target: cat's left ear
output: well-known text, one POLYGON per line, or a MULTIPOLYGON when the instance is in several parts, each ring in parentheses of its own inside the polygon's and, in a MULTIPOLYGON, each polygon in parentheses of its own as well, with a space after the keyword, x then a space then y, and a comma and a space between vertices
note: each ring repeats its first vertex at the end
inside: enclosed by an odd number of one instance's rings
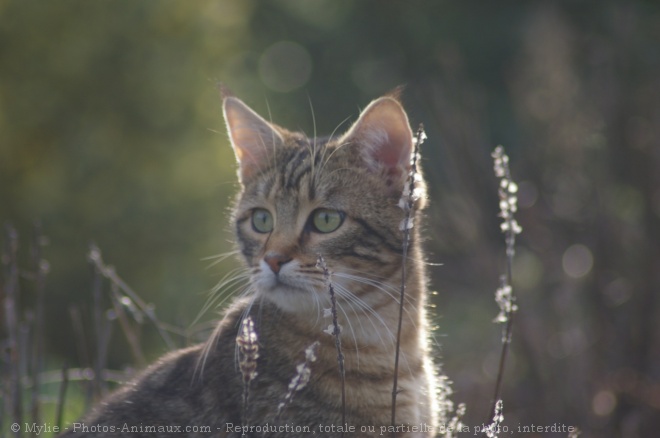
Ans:
POLYGON ((386 96, 373 101, 368 107, 363 110, 358 120, 342 138, 342 143, 351 143, 360 147, 360 152, 366 165, 370 170, 383 176, 386 180, 386 184, 394 191, 400 193, 408 175, 413 145, 413 135, 407 115, 398 100, 393 97, 386 96))

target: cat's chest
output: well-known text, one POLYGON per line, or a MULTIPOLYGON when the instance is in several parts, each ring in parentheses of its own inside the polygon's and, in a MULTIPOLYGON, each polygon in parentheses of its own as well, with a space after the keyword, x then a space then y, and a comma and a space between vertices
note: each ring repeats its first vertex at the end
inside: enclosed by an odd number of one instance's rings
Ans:
MULTIPOLYGON (((258 364, 259 374, 250 385, 249 403, 247 409, 250 424, 275 425, 277 429, 282 425, 295 425, 306 430, 313 430, 318 436, 337 436, 337 426, 343 424, 348 432, 352 431, 351 436, 375 436, 390 424, 393 370, 389 364, 391 355, 363 352, 358 363, 356 351, 343 352, 346 370, 344 374, 343 385, 334 344, 330 343, 317 350, 315 362, 306 361, 304 355, 299 355, 299 361, 294 359, 298 354, 288 354, 287 345, 280 345, 273 348, 262 348, 258 364), (336 426, 333 434, 333 427, 321 428, 323 424, 336 426), (342 386, 346 396, 342 405, 342 386)), ((408 367, 405 372, 400 374, 399 386, 401 390, 398 401, 398 421, 408 424, 419 423, 424 416, 420 409, 424 402, 419 398, 420 390, 424 385, 423 377, 408 367)))

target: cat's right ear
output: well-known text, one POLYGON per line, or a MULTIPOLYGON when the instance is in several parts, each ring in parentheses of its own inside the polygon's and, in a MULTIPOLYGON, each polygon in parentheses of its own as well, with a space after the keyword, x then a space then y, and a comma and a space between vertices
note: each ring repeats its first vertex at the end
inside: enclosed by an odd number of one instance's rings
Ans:
POLYGON ((273 155, 276 147, 283 142, 283 138, 276 127, 265 120, 240 100, 232 96, 226 96, 223 101, 223 108, 224 116, 232 146, 239 164, 239 180, 243 183, 259 172, 273 155))

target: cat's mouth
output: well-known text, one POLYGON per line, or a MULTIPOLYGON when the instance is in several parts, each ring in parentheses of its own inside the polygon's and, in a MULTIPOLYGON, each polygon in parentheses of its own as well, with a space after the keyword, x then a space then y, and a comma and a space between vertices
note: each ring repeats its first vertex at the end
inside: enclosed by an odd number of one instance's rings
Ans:
POLYGON ((304 289, 300 287, 294 286, 280 281, 274 285, 270 288, 270 292, 279 293, 285 293, 289 294, 294 293, 309 293, 309 289, 304 289))
POLYGON ((315 288, 311 285, 309 281, 302 278, 290 278, 279 276, 261 274, 257 280, 256 290, 260 297, 270 302, 280 309, 289 312, 297 314, 310 312, 317 313, 320 305, 318 296, 315 288))
POLYGON ((297 278, 290 278, 286 275, 276 275, 270 272, 262 272, 259 279, 259 285, 261 289, 270 293, 290 293, 309 292, 309 287, 306 283, 297 278))

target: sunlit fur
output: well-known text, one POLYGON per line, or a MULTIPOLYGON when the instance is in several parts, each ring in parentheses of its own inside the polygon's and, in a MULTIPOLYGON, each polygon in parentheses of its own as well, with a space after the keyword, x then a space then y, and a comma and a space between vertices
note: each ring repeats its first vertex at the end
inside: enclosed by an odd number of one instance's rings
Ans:
MULTIPOLYGON (((395 97, 384 97, 371 104, 347 133, 326 138, 310 138, 267 123, 234 97, 225 97, 225 116, 239 163, 240 190, 231 219, 244 266, 223 280, 207 305, 210 309, 224 302, 233 293, 234 298, 212 337, 206 344, 171 354, 146 371, 138 380, 111 398, 88 419, 100 424, 125 421, 213 424, 223 429, 225 423, 239 424, 247 417, 252 425, 274 423, 310 426, 317 436, 340 436, 336 433, 319 433, 318 424, 341 424, 341 386, 334 338, 323 331, 332 323, 323 310, 330 308, 328 283, 316 260, 323 255, 337 299, 337 310, 346 371, 346 421, 358 429, 352 436, 378 436, 390 422, 394 361, 402 277, 403 234, 400 228, 405 213, 398 205, 408 176, 412 137, 406 114, 395 97), (238 367, 235 341, 241 322, 248 314, 253 320, 259 343, 258 375, 250 385, 249 411, 245 417, 241 412, 243 388, 238 367), (278 418, 277 408, 306 350, 314 341, 319 341, 318 360, 311 365, 311 380, 278 418), (310 215, 318 208, 337 210, 345 216, 342 225, 331 233, 319 233, 310 226, 310 215), (269 210, 275 222, 272 232, 260 233, 252 227, 252 211, 257 208, 269 210), (360 433, 361 426, 375 426, 375 433, 360 433), (274 268, 273 257, 286 261, 274 268), (153 406, 132 411, 138 403, 153 406)), ((411 232, 406 271, 397 403, 397 424, 437 426, 435 372, 430 353, 425 308, 427 288, 417 226, 411 232)), ((433 436, 433 432, 404 434, 397 436, 433 436)), ((264 436, 310 436, 283 432, 264 436)), ((424 195, 416 203, 415 216, 424 204, 424 195)), ((416 184, 423 195, 423 181, 416 184)), ((232 432, 222 436, 241 436, 232 432)))

